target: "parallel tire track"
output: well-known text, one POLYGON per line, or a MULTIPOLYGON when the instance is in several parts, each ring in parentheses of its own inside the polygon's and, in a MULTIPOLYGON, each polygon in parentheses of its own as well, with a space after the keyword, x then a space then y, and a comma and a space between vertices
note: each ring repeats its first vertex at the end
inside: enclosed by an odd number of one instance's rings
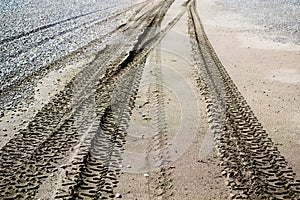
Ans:
POLYGON ((142 69, 142 65, 137 65, 135 69, 130 70, 121 78, 122 86, 112 92, 117 92, 119 100, 113 100, 114 103, 106 109, 102 118, 99 124, 100 128, 91 142, 91 145, 82 163, 79 174, 79 178, 75 182, 73 193, 71 193, 73 199, 77 197, 81 199, 114 198, 114 193, 113 189, 118 183, 117 178, 120 170, 119 166, 121 162, 120 154, 123 152, 123 145, 125 142, 126 130, 129 118, 130 110, 132 109, 133 105, 134 96, 140 80, 142 69))
MULTIPOLYGON (((106 74, 98 83, 96 95, 100 94, 101 99, 96 99, 96 107, 98 116, 91 115, 90 105, 94 100, 93 95, 87 95, 88 91, 93 90, 94 84, 89 84, 97 79, 101 73, 99 72, 95 74, 95 69, 100 62, 96 61, 79 74, 79 83, 75 78, 67 85, 65 89, 57 95, 36 115, 34 119, 25 130, 23 130, 18 134, 1 149, 0 154, 1 158, 0 165, 1 173, 0 186, 1 190, 0 195, 1 199, 14 199, 18 198, 27 199, 33 199, 39 188, 40 183, 44 181, 51 173, 57 171, 57 166, 61 165, 64 158, 72 153, 75 146, 80 145, 80 141, 85 140, 82 144, 80 150, 77 155, 82 157, 78 159, 75 155, 74 163, 78 162, 78 167, 73 166, 75 174, 74 179, 76 185, 64 182, 62 185, 68 187, 67 193, 71 198, 76 197, 92 195, 94 197, 112 197, 112 185, 116 183, 114 178, 118 172, 113 172, 118 162, 119 149, 124 136, 122 136, 129 118, 127 113, 130 111, 124 102, 121 103, 123 111, 113 109, 119 108, 109 104, 112 99, 111 92, 115 90, 116 85, 124 85, 127 87, 122 89, 127 96, 124 100, 128 99, 133 102, 132 94, 135 89, 129 90, 130 87, 136 88, 139 84, 135 81, 128 81, 128 77, 123 84, 115 82, 127 76, 132 77, 140 76, 138 72, 141 68, 141 64, 152 47, 141 49, 144 43, 143 41, 148 39, 149 30, 145 30, 144 34, 137 40, 139 44, 133 47, 134 51, 128 54, 126 59, 116 66, 120 59, 126 57, 122 52, 117 56, 113 62, 105 64, 112 66, 106 69, 106 74), (101 181, 102 186, 99 189, 94 186, 85 187, 85 183, 92 184, 100 180, 94 176, 98 170, 92 167, 99 161, 92 158, 96 154, 102 151, 99 156, 106 155, 106 161, 111 162, 113 169, 106 170, 108 165, 100 165, 106 173, 101 176, 101 181), (120 122, 117 123, 118 132, 114 127, 115 116, 122 116, 120 121, 125 121, 124 125, 120 122), (74 90, 76 88, 79 99, 72 106, 72 101, 74 98, 74 90), (101 146, 102 140, 106 140, 105 147, 101 146), (87 147, 92 144, 90 150, 86 154, 87 147), (92 170, 90 174, 86 171, 92 170), (128 98, 128 91, 131 96, 128 98), (133 82, 133 86, 128 86, 133 82), (116 133, 111 135, 112 131, 116 133), (105 190, 107 194, 103 193, 105 190)), ((156 15, 160 10, 156 12, 151 11, 147 16, 158 22, 156 15)), ((141 27, 146 28, 148 23, 152 25, 155 24, 152 20, 140 23, 141 27)), ((116 49, 110 47, 111 52, 116 52, 116 49)), ((154 45, 157 41, 153 40, 150 44, 154 45)), ((57 198, 64 194, 59 193, 57 198)), ((128 103, 132 107, 133 103, 128 103)), ((70 172, 66 172, 67 177, 70 172)))
MULTIPOLYGON (((101 43, 106 40, 114 34, 123 32, 127 29, 118 27, 118 28, 114 30, 107 33, 100 38, 95 39, 88 44, 80 48, 56 61, 45 66, 42 66, 35 70, 20 77, 16 79, 12 80, 20 71, 13 72, 6 77, 4 77, 2 81, 3 83, 1 87, 1 97, 0 101, 4 103, 10 103, 14 107, 22 102, 29 102, 28 96, 32 95, 32 90, 27 87, 31 87, 32 82, 39 78, 43 77, 52 70, 62 68, 67 63, 71 61, 78 60, 78 58, 82 58, 86 51, 89 50, 89 52, 95 51, 96 45, 101 47, 101 43), (22 99, 18 96, 21 92, 25 97, 22 99)), ((130 9, 136 11, 136 15, 142 7, 148 4, 144 2, 133 6, 125 10, 108 17, 105 21, 108 20, 112 20, 119 16, 123 13, 128 12, 130 9)), ((138 28, 142 24, 142 20, 136 20, 137 24, 135 28, 138 28)), ((0 110, 0 116, 1 118, 5 110, 1 105, 0 110)), ((51 38, 46 39, 50 40, 51 38)), ((11 55, 14 57, 15 55, 11 55)))
MULTIPOLYGON (((13 196, 10 198, 15 198, 15 195, 25 198, 27 198, 21 194, 27 194, 29 197, 35 194, 30 192, 32 189, 28 184, 24 185, 25 181, 31 183, 26 176, 30 176, 31 172, 44 173, 42 172, 49 173, 54 166, 55 163, 48 163, 54 160, 59 161, 55 154, 59 153, 62 157, 64 151, 68 152, 71 146, 78 142, 79 136, 76 129, 74 131, 74 118, 77 112, 81 115, 80 119, 83 120, 89 119, 89 112, 87 116, 83 115, 85 108, 83 101, 88 106, 90 102, 82 100, 78 102, 79 104, 72 113, 71 105, 73 84, 72 80, 67 86, 66 90, 55 96, 50 103, 43 108, 36 116, 34 120, 29 125, 27 129, 23 130, 17 135, 1 149, 1 162, 0 160, 1 171, 4 176, 1 176, 1 197, 13 196), (62 146, 54 145, 54 150, 55 156, 50 149, 52 144, 57 139, 62 146), (70 142, 68 136, 72 137, 70 142), (42 159, 46 159, 45 163, 42 159), (25 166, 21 168, 17 166, 25 166)), ((90 76, 95 74, 93 70, 89 74, 89 70, 85 69, 80 80, 84 82, 89 82, 90 76)), ((39 182, 39 179, 33 179, 31 182, 39 182)), ((85 88, 84 84, 81 84, 81 91, 85 88)), ((80 124, 77 117, 76 125, 80 124)), ((82 124, 86 124, 86 121, 82 121, 82 124)), ((88 68, 93 69, 93 67, 88 68)))
MULTIPOLYGON (((139 44, 135 45, 135 49, 139 49, 131 54, 133 56, 133 60, 129 66, 120 65, 121 68, 108 71, 105 79, 101 82, 101 86, 98 90, 98 94, 109 91, 114 92, 119 91, 118 87, 121 87, 121 90, 124 95, 117 95, 116 98, 125 100, 125 102, 112 103, 106 110, 101 120, 100 125, 101 128, 94 138, 91 142, 91 146, 85 156, 78 160, 82 160, 75 163, 82 166, 76 168, 79 172, 79 178, 73 178, 72 181, 67 184, 68 188, 60 189, 63 193, 58 194, 57 198, 69 198, 92 199, 101 198, 105 199, 114 197, 113 188, 118 184, 117 177, 119 174, 119 164, 121 164, 120 155, 122 151, 122 146, 125 142, 125 131, 128 125, 129 116, 129 112, 133 107, 134 97, 139 84, 136 83, 131 86, 127 84, 131 84, 130 77, 137 75, 137 82, 139 82, 142 73, 142 69, 139 65, 144 63, 149 48, 145 49, 140 49, 143 44, 145 39, 151 35, 151 31, 145 29, 145 32, 141 35, 139 44), (125 116, 118 120, 118 116, 126 115, 125 116), (130 98, 128 98, 128 92, 132 93, 130 98), (120 105, 124 107, 123 109, 118 108, 120 105), (122 76, 129 77, 129 80, 122 76), (117 80, 121 78, 121 83, 117 80), (133 70, 138 70, 138 72, 134 72, 133 70), (133 66, 137 64, 137 68, 133 66), (127 69, 131 69, 129 73, 127 69), (125 76, 121 74, 125 72, 125 76)), ((160 18, 155 17, 150 25, 160 23, 160 18)))
POLYGON ((154 136, 150 150, 150 152, 159 152, 154 159, 154 161, 159 167, 159 171, 151 175, 149 179, 150 195, 151 199, 157 199, 161 198, 164 199, 168 199, 172 194, 172 190, 173 186, 171 176, 171 172, 169 171, 167 166, 169 162, 169 154, 167 146, 166 148, 167 138, 167 131, 164 108, 163 90, 160 69, 153 69, 154 72, 157 79, 154 86, 154 90, 152 93, 153 97, 154 109, 154 117, 156 125, 157 134, 154 136))
POLYGON ((189 8, 190 24, 190 32, 195 41, 193 45, 196 58, 203 60, 198 63, 198 69, 203 82, 204 87, 209 117, 211 118, 211 123, 215 124, 214 129, 217 146, 222 162, 224 168, 223 175, 228 178, 228 185, 231 189, 233 199, 300 199, 300 182, 294 179, 292 169, 287 166, 287 162, 282 156, 259 122, 221 63, 208 40, 205 34, 200 20, 195 9, 195 0, 189 8))

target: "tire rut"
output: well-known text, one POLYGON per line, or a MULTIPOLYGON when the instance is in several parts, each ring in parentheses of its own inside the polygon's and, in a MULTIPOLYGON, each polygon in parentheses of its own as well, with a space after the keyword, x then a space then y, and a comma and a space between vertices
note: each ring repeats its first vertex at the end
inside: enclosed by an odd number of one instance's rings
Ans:
POLYGON ((193 42, 193 46, 199 74, 202 80, 201 86, 203 90, 203 94, 206 98, 207 108, 210 125, 216 141, 216 146, 222 161, 221 164, 224 168, 222 173, 228 180, 227 184, 231 189, 231 195, 232 199, 299 199, 300 189, 300 181, 294 179, 292 169, 288 167, 287 163, 261 125, 248 105, 241 93, 240 93, 216 55, 204 32, 200 19, 195 8, 195 1, 189 6, 190 31, 193 42))
MULTIPOLYGON (((125 112, 120 111, 119 107, 115 110, 111 108, 114 104, 110 105, 106 110, 100 123, 101 128, 94 138, 91 142, 91 147, 86 156, 81 158, 82 167, 80 168, 79 179, 73 181, 73 186, 70 182, 68 185, 69 189, 60 189, 60 191, 64 191, 64 193, 58 195, 57 198, 66 198, 95 199, 99 198, 104 199, 114 198, 115 196, 113 188, 117 186, 117 177, 122 169, 118 168, 121 163, 120 156, 123 150, 122 146, 125 142, 126 129, 128 125, 129 116, 129 112, 133 107, 134 98, 133 95, 135 95, 139 84, 138 83, 133 84, 133 89, 129 89, 127 85, 131 83, 127 78, 122 78, 122 71, 127 71, 126 69, 131 68, 138 63, 138 73, 130 71, 125 73, 131 76, 137 74, 137 82, 141 79, 142 69, 139 65, 144 64, 147 53, 149 49, 146 50, 142 49, 140 54, 136 51, 130 52, 132 57, 122 63, 118 69, 108 71, 104 81, 101 85, 105 85, 104 89, 99 91, 110 91, 115 90, 116 86, 120 86, 124 89, 125 93, 132 92, 128 105, 124 104, 116 104, 125 106, 125 112), (127 116, 123 122, 118 120, 116 120, 117 116, 123 115, 127 116), (131 58, 133 64, 129 64, 129 67, 123 65, 128 65, 128 60, 131 61, 131 58), (114 79, 121 79, 122 84, 117 81, 114 81, 114 79), (140 58, 136 60, 135 56, 140 58), (127 80, 124 83, 122 80, 127 80), (122 129, 119 127, 125 127, 122 129), (97 166, 97 170, 94 166, 97 166), (115 86, 110 86, 111 84, 115 86)), ((139 49, 142 45, 144 40, 151 32, 145 30, 134 49, 139 49)), ((160 20, 150 23, 151 25, 159 23, 160 20)), ((123 99, 129 99, 128 98, 121 98, 123 99)))
MULTIPOLYGON (((1 86, 1 97, 0 101, 4 104, 11 104, 11 108, 21 104, 25 104, 31 101, 33 99, 30 97, 33 93, 31 88, 32 86, 32 82, 44 76, 51 71, 55 69, 60 69, 64 67, 68 63, 72 63, 77 60, 84 57, 87 52, 90 54, 94 53, 103 47, 103 43, 114 35, 120 33, 124 32, 124 29, 117 28, 105 34, 101 37, 94 40, 90 42, 86 45, 63 57, 45 66, 42 63, 40 67, 29 73, 24 74, 20 77, 16 78, 12 80, 16 75, 16 73, 19 74, 20 72, 11 72, 7 77, 3 77, 3 83, 1 86), (24 98, 19 97, 21 92, 23 94, 24 98)), ((143 2, 133 6, 129 8, 124 11, 119 12, 113 15, 109 16, 105 19, 96 23, 102 23, 107 20, 114 20, 122 14, 132 10, 136 12, 134 15, 144 6, 148 4, 148 2, 143 2)), ((0 109, 0 118, 4 114, 5 108, 1 106, 0 109)), ((142 21, 137 21, 140 23, 134 28, 138 28, 138 25, 141 25, 142 21)), ((10 56, 15 57, 14 54, 10 56)), ((46 40, 50 40, 49 38, 46 40)))
POLYGON ((148 112, 152 113, 151 118, 153 122, 155 129, 155 134, 151 140, 151 142, 149 145, 146 159, 146 163, 150 168, 156 166, 158 170, 151 171, 147 182, 149 194, 148 193, 149 199, 169 199, 173 195, 172 191, 173 187, 171 176, 171 173, 167 166, 169 162, 169 152, 166 146, 168 139, 167 125, 166 123, 165 108, 163 95, 164 95, 161 68, 160 61, 161 63, 160 53, 160 49, 155 49, 153 53, 153 60, 154 61, 150 60, 151 70, 152 82, 149 86, 147 94, 149 95, 150 108, 154 110, 148 112))
MULTIPOLYGON (((128 54, 126 59, 114 69, 113 64, 119 61, 126 56, 121 52, 111 64, 106 62, 106 65, 112 65, 106 69, 106 75, 95 83, 106 92, 99 93, 99 90, 95 93, 105 98, 98 99, 91 95, 87 95, 87 91, 91 91, 96 88, 91 85, 91 81, 95 81, 99 76, 99 72, 95 73, 95 66, 99 65, 99 61, 94 61, 80 74, 78 79, 74 78, 66 87, 64 90, 57 95, 45 106, 38 112, 33 121, 30 122, 27 128, 21 131, 1 149, 0 154, 1 157, 0 168, 3 175, 0 181, 1 192, 0 197, 4 199, 32 199, 38 190, 40 183, 44 180, 52 173, 58 170, 57 167, 67 155, 71 154, 79 141, 86 140, 77 155, 82 156, 83 162, 74 159, 78 164, 79 168, 73 167, 75 171, 79 169, 79 173, 75 174, 75 186, 71 187, 68 183, 63 183, 63 186, 68 186, 68 191, 71 191, 71 198, 93 193, 93 191, 90 187, 84 188, 83 180, 91 182, 99 180, 97 178, 90 180, 90 175, 86 174, 86 170, 91 170, 97 161, 88 153, 83 153, 87 148, 89 139, 93 145, 89 152, 101 152, 108 155, 117 154, 113 148, 120 146, 123 137, 119 130, 113 137, 114 140, 119 137, 120 142, 113 142, 106 137, 111 137, 112 125, 113 127, 112 117, 116 114, 107 103, 111 101, 111 94, 107 91, 113 91, 115 87, 106 88, 117 83, 113 80, 123 77, 122 72, 131 77, 139 73, 131 71, 134 69, 141 69, 140 64, 144 62, 146 56, 151 48, 147 48, 140 51, 135 50, 128 54), (97 116, 92 116, 88 106, 93 103, 94 99, 97 110, 97 116), (111 142, 112 145, 107 147, 99 146, 99 141, 106 140, 111 142), (72 105, 74 97, 74 87, 79 86, 76 90, 75 95, 79 95, 80 99, 75 101, 75 105, 72 105), (101 131, 97 132, 98 129, 100 124, 101 131), (98 125, 97 123, 99 118, 101 119, 98 125), (88 194, 85 189, 89 190, 88 194)), ((102 176, 101 183, 108 184, 115 184, 109 175, 116 176, 117 172, 114 175, 110 173, 102 176)), ((147 31, 144 31, 145 35, 138 40, 138 43, 143 44, 144 36, 149 36, 147 31)), ((107 195, 98 192, 95 197, 103 195, 109 197, 112 193, 107 190, 107 195)), ((156 17, 156 13, 152 13, 153 21, 160 22, 156 17)), ((112 52, 116 52, 117 48, 109 47, 112 52)), ((134 89, 128 91, 128 84, 126 88, 126 93, 134 91, 134 89)), ((140 44, 131 48, 141 48, 140 44)), ((144 21, 140 25, 146 28, 144 21)), ((134 83, 132 87, 137 87, 138 83, 134 83)), ((151 26, 156 23, 150 21, 151 26)), ((102 188, 102 192, 108 188, 102 188)), ((64 169, 68 166, 62 166, 64 169)), ((118 129, 122 128, 121 124, 118 129)))

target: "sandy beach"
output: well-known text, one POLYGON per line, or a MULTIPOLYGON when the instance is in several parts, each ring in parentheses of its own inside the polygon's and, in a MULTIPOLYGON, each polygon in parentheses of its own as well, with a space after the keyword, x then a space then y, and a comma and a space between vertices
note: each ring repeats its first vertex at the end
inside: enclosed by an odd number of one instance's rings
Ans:
MULTIPOLYGON (((22 28, 24 35, 9 28, 0 41, 3 64, 2 82, 8 81, 1 87, 0 150, 0 199, 8 199, 151 199, 298 199, 300 194, 300 170, 299 166, 300 140, 300 47, 295 38, 290 38, 285 31, 277 32, 266 28, 270 21, 255 23, 256 18, 247 19, 242 12, 237 12, 234 1, 202 0, 126 1, 121 6, 114 1, 106 4, 96 1, 77 2, 63 15, 59 10, 53 11, 55 17, 45 14, 43 25, 33 19, 32 29, 22 28), (22 78, 8 69, 19 59, 20 66, 25 66, 22 78), (36 59, 26 60, 30 52, 38 52, 40 48, 42 52, 36 59), (9 49, 18 44, 23 52, 19 54, 9 49), (39 64, 45 54, 53 57, 39 64), (45 49, 49 42, 56 48, 45 49), (18 56, 8 60, 10 54, 18 56)), ((12 5, 16 12, 24 13, 21 7, 12 5)), ((296 30, 294 24, 290 25, 292 31, 296 30)), ((67 5, 61 4, 61 9, 67 5)))

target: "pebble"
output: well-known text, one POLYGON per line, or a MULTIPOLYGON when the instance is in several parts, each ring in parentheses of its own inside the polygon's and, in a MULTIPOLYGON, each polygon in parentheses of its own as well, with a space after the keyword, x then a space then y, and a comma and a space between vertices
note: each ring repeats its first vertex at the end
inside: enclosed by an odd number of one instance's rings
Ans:
POLYGON ((131 168, 132 166, 131 165, 127 165, 127 168, 131 168))
POLYGON ((149 174, 148 173, 144 173, 144 177, 149 177, 149 174))
POLYGON ((117 198, 122 198, 122 195, 119 193, 118 193, 114 196, 117 198))
POLYGON ((55 168, 51 171, 54 172, 58 171, 58 168, 55 168))
POLYGON ((65 165, 61 165, 60 168, 64 169, 68 166, 65 165))

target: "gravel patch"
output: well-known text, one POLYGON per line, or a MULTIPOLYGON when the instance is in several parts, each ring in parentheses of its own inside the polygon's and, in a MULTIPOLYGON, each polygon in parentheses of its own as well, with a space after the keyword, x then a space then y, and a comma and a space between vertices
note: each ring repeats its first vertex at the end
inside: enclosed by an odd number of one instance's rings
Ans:
POLYGON ((120 23, 106 20, 107 17, 123 10, 132 5, 136 1, 130 0, 67 0, 63 1, 55 0, 51 1, 45 0, 36 1, 30 0, 5 0, 0 2, 0 106, 0 117, 4 115, 5 108, 17 107, 23 100, 28 98, 32 94, 30 83, 25 86, 19 86, 35 75, 43 75, 41 72, 46 70, 47 66, 57 60, 88 44, 92 41, 101 37, 116 28, 120 23))
POLYGON ((224 7, 228 10, 231 10, 247 19, 251 23, 263 27, 262 33, 264 34, 266 38, 270 38, 277 42, 284 43, 289 43, 300 44, 300 5, 300 0, 254 0, 250 1, 246 0, 216 0, 216 4, 220 6, 224 7))

